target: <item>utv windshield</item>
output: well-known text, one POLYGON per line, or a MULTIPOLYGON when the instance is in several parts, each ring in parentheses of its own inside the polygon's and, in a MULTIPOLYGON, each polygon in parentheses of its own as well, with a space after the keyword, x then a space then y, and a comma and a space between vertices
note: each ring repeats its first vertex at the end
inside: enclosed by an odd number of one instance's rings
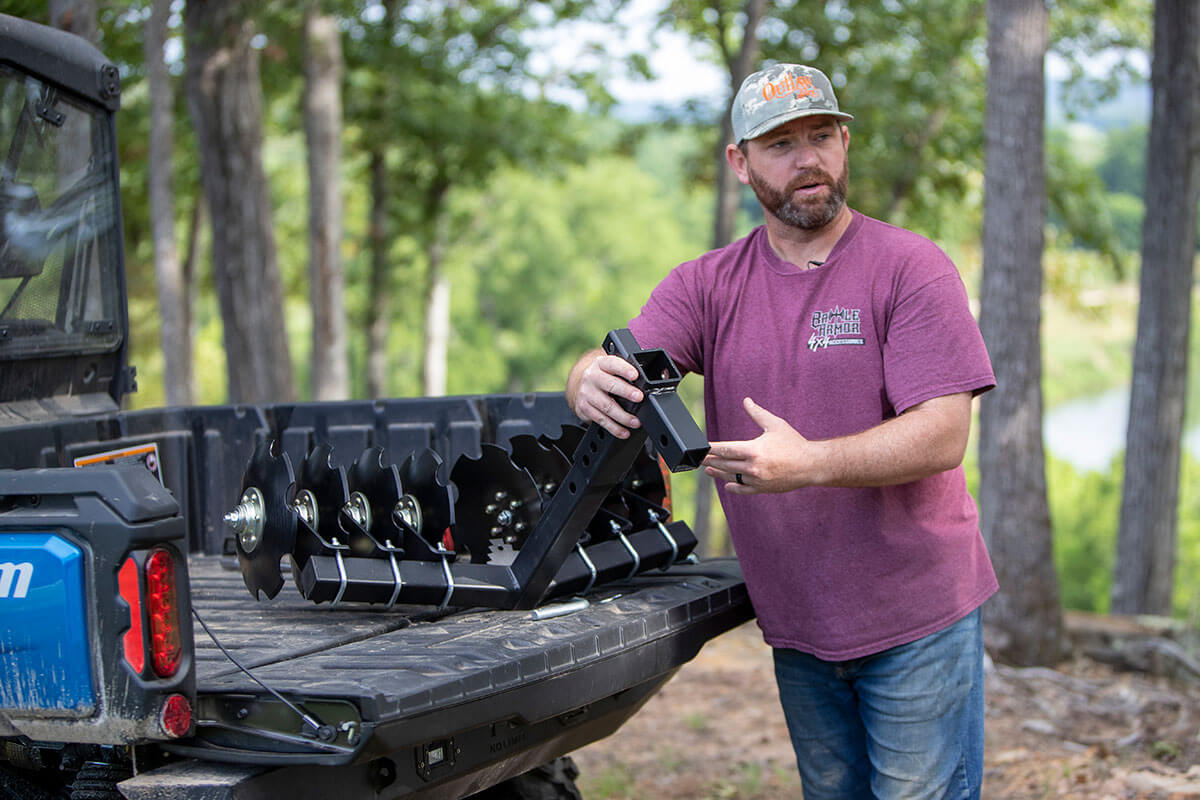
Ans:
POLYGON ((114 163, 115 145, 106 113, 79 102, 47 84, 0 64, 0 359, 109 351, 121 343, 119 272, 114 269, 120 256, 118 201, 114 163))

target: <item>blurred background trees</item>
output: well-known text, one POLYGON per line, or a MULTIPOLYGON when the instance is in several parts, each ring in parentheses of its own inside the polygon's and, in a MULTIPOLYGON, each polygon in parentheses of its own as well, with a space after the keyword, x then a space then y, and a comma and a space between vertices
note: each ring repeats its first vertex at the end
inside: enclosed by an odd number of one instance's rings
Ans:
MULTIPOLYGON (((1179 256, 1169 294, 1181 305, 1193 294, 1196 214, 1183 197, 1146 183, 1151 99, 1149 64, 1156 58, 1151 0, 1033 0, 1046 14, 1046 80, 1044 121, 1018 114, 1009 162, 985 156, 985 131, 997 114, 1018 107, 1013 87, 988 80, 989 15, 986 0, 722 0, 662 2, 310 0, 304 3, 155 0, 108 2, 9 0, 2 10, 71 27, 95 19, 94 39, 121 66, 124 85, 120 130, 134 359, 140 373, 137 407, 173 402, 557 390, 573 357, 634 314, 652 286, 675 264, 756 225, 754 196, 720 178, 728 102, 742 75, 772 59, 813 63, 828 71, 853 122, 851 205, 934 238, 954 258, 975 298, 995 266, 984 237, 985 191, 1016 178, 1016 161, 1044 162, 1042 240, 1019 259, 1038 315, 1026 319, 1024 361, 1043 361, 1024 391, 1039 391, 1046 416, 1046 465, 1039 464, 1038 409, 1018 404, 1030 445, 1007 456, 985 440, 980 458, 1045 481, 1026 502, 969 463, 969 475, 986 515, 1026 515, 1051 521, 1031 535, 1057 567, 1025 591, 1044 593, 1048 610, 1055 577, 1065 606, 1106 612, 1113 605, 1113 573, 1134 556, 1117 554, 1124 421, 1135 374, 1138 302, 1159 273, 1146 273, 1143 221, 1161 222, 1168 206, 1190 222, 1169 236, 1179 256), (617 103, 616 87, 650 77, 655 57, 681 43, 722 77, 706 90, 677 77, 656 106, 617 103), (1107 414, 1070 438, 1059 434, 1099 411, 1107 414), (337 76, 340 102, 316 86, 337 76), (326 20, 322 39, 305 20, 326 20)), ((1178 497, 1155 501, 1178 525, 1174 569, 1141 543, 1134 550, 1158 564, 1155 580, 1169 600, 1126 607, 1200 618, 1200 487, 1195 377, 1168 390, 1183 423, 1167 435, 1179 444, 1178 497)), ((1161 368, 1181 379, 1199 338, 1188 321, 1179 318, 1161 368)), ((677 505, 688 519, 694 478, 677 479, 677 505)), ((723 522, 715 512, 710 547, 721 549, 723 522)), ((699 409, 699 378, 690 378, 683 391, 699 409)), ((988 339, 1008 334, 1000 317, 988 339)))

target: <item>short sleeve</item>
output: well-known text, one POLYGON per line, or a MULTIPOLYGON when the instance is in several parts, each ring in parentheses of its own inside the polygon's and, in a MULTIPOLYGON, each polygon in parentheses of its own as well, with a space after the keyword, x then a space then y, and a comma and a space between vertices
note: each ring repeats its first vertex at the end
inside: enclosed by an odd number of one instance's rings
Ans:
POLYGON ((697 262, 686 262, 672 270, 653 291, 638 315, 630 321, 629 327, 640 346, 647 349, 658 348, 665 350, 682 370, 702 375, 704 353, 703 296, 697 289, 697 262))
POLYGON ((995 379, 983 339, 977 324, 970 312, 965 288, 957 272, 947 260, 947 270, 897 301, 889 318, 883 350, 885 387, 889 402, 897 414, 931 398, 968 391, 977 395, 995 386, 995 379))

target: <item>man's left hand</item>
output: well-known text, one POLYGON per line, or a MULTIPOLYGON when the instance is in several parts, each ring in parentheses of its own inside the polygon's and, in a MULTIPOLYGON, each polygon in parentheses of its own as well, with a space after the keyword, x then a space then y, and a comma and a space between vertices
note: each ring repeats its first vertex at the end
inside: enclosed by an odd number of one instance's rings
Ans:
POLYGON ((747 397, 742 401, 747 414, 762 430, 762 434, 752 440, 714 442, 704 462, 706 473, 715 479, 726 481, 725 490, 733 494, 777 493, 790 491, 809 484, 803 473, 804 464, 812 462, 804 455, 818 444, 807 440, 785 421, 747 397))

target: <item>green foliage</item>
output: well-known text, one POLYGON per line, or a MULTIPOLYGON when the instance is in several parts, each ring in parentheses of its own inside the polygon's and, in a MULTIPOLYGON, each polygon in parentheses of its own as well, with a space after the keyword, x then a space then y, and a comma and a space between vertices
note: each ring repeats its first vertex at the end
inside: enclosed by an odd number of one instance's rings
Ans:
POLYGON ((1069 67, 1063 98, 1069 115, 1094 106, 1097 102, 1114 97, 1124 84, 1145 79, 1139 55, 1148 52, 1151 42, 1152 0, 1048 0, 1051 28, 1051 50, 1069 67), (1096 64, 1096 54, 1103 54, 1104 64, 1096 64))
POLYGON ((1141 198, 1144 194, 1146 158, 1146 148, 1148 136, 1148 125, 1135 125, 1108 131, 1106 139, 1103 160, 1097 165, 1097 170, 1109 191, 1128 194, 1141 198))
MULTIPOLYGON (((1109 608, 1116 540, 1121 507, 1123 459, 1118 456, 1109 470, 1103 472, 1079 471, 1059 459, 1049 458, 1047 462, 1047 480, 1054 534, 1055 556, 1064 608, 1106 613, 1109 608)), ((1194 455, 1185 452, 1181 472, 1176 574, 1173 607, 1175 616, 1195 621, 1200 620, 1200 463, 1194 455)))
POLYGON ((1126 274, 1126 256, 1129 250, 1121 240, 1106 188, 1098 172, 1080 156, 1079 137, 1071 137, 1066 130, 1053 130, 1046 137, 1046 174, 1050 227, 1060 232, 1058 244, 1080 246, 1100 253, 1109 264, 1114 276, 1119 279, 1126 274))
POLYGON ((48 2, 44 0, 5 0, 3 7, 0 7, 0 12, 11 15, 39 22, 43 24, 48 24, 48 2))
POLYGON ((1055 559, 1058 572, 1062 604, 1065 608, 1103 613, 1108 610, 1121 497, 1120 461, 1108 472, 1078 472, 1066 462, 1053 457, 1047 457, 1047 481, 1053 530, 1055 559))
POLYGON ((561 390, 568 369, 582 351, 598 345, 605 331, 626 325, 657 282, 672 267, 703 249, 694 232, 705 229, 706 203, 675 187, 662 187, 637 167, 631 159, 609 156, 566 170, 565 175, 541 177, 513 170, 499 173, 486 190, 468 198, 455 208, 456 219, 472 220, 447 256, 447 270, 453 284, 450 388, 451 392, 561 390))

